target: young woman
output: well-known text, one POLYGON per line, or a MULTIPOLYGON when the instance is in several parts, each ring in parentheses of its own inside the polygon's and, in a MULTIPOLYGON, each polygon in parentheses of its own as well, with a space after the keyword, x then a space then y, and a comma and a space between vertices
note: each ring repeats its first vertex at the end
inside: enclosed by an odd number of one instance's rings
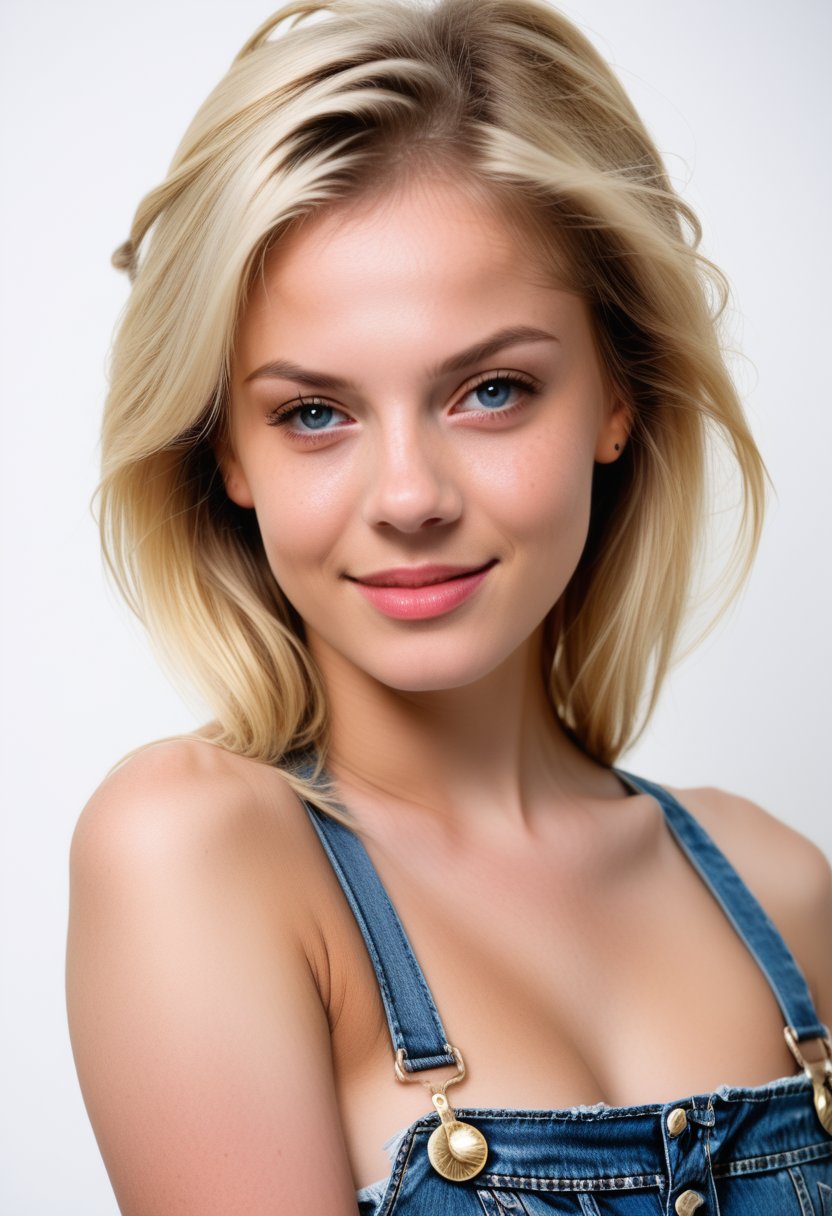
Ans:
POLYGON ((116 259, 134 281, 113 354, 100 503, 105 552, 132 605, 215 706, 216 719, 196 736, 142 748, 110 774, 82 813, 73 843, 68 969, 69 1022, 84 1097, 122 1210, 129 1216, 229 1213, 414 1214, 801 1214, 832 1212, 831 874, 820 849, 754 805, 716 790, 665 791, 614 766, 657 698, 690 597, 714 444, 731 454, 745 498, 728 594, 745 574, 759 533, 765 474, 718 347, 722 278, 696 251, 698 228, 622 89, 587 41, 543 0, 335 0, 283 8, 252 37, 189 128, 166 181, 146 198, 116 259))

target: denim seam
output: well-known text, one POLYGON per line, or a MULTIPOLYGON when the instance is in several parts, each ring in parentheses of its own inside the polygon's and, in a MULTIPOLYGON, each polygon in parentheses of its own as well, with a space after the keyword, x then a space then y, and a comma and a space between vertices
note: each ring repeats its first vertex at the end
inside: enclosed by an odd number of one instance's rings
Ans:
POLYGON ((804 1179, 802 1173, 797 1169, 789 1169, 789 1175, 795 1190, 800 1207, 801 1216, 814 1216, 814 1206, 804 1179))
POLYGON ((766 1103, 776 1098, 801 1098, 805 1091, 812 1092, 812 1080, 804 1073, 798 1073, 776 1084, 744 1089, 736 1087, 727 1094, 716 1091, 694 1095, 685 1095, 670 1102, 628 1106, 606 1106, 602 1109, 573 1110, 567 1107, 546 1109, 502 1108, 477 1107, 467 1108, 460 1106, 455 1109, 468 1115, 498 1119, 518 1118, 568 1122, 576 1122, 651 1116, 661 1117, 669 1107, 690 1105, 697 1115, 703 1109, 714 1108, 714 1121, 719 1123, 718 1108, 720 1104, 766 1103))
MULTIPOLYGON (((641 1107, 611 1108, 591 1113, 578 1111, 573 1113, 567 1108, 547 1110, 533 1110, 497 1108, 468 1108, 460 1106, 454 1108, 458 1116, 505 1121, 575 1123, 618 1120, 652 1115, 661 1116, 664 1107, 658 1105, 654 1107, 641 1107)), ((427 1117, 433 1119, 437 1117, 432 1115, 427 1117)))
POLYGON ((387 1187, 375 1216, 389 1216, 399 1196, 406 1170, 415 1142, 416 1137, 411 1130, 399 1150, 398 1159, 388 1180, 387 1187))
POLYGON ((659 1174, 651 1174, 620 1176, 599 1176, 587 1178, 543 1178, 533 1175, 522 1175, 487 1173, 481 1176, 481 1181, 491 1187, 498 1189, 512 1189, 520 1186, 526 1189, 544 1192, 615 1191, 656 1188, 662 1190, 663 1180, 659 1174))
MULTIPOLYGON (((401 945, 410 965, 413 975, 428 1004, 434 1024, 434 1029, 438 1031, 441 1039, 441 1048, 445 1048, 448 1040, 431 992, 423 973, 405 933, 399 917, 385 889, 382 887, 382 894, 385 902, 391 913, 391 923, 400 938, 401 945)), ((406 1071, 412 1071, 408 1066, 408 1058, 405 1052, 404 1066, 406 1071)), ((402 1036, 403 1047, 406 1045, 402 1036)), ((440 1057, 446 1053, 438 1053, 440 1057)))
POLYGON ((712 1132, 716 1133, 716 1123, 713 1105, 713 1097, 710 1097, 708 1105, 708 1110, 711 1120, 706 1128, 704 1138, 704 1154, 706 1167, 708 1198, 715 1212, 719 1213, 719 1203, 716 1191, 716 1181, 713 1169, 713 1157, 711 1149, 711 1136, 712 1132))
POLYGON ((749 1102, 766 1102, 775 1097, 800 1096, 803 1090, 811 1090, 812 1086, 811 1078, 805 1072, 801 1072, 785 1080, 789 1083, 774 1085, 766 1088, 766 1092, 760 1093, 754 1093, 752 1089, 733 1088, 727 1093, 716 1090, 712 1094, 718 1101, 738 1103, 749 1102))
POLYGON ((777 1153, 742 1159, 726 1163, 714 1163, 713 1168, 714 1177, 723 1177, 748 1173, 760 1170, 783 1168, 793 1164, 819 1160, 832 1156, 832 1140, 777 1153))
POLYGON ((727 1096, 723 1093, 715 1093, 716 1101, 723 1102, 743 1103, 750 1102, 770 1102, 771 1098, 800 1098, 805 1097, 804 1090, 811 1090, 811 1079, 804 1073, 800 1073, 795 1075, 797 1081, 805 1081, 805 1085, 790 1086, 781 1090, 773 1090, 769 1093, 755 1094, 747 1091, 748 1095, 737 1090, 739 1097, 727 1096))
POLYGON ((581 1192, 579 1195, 579 1204, 582 1210, 583 1216, 601 1216, 600 1210, 592 1194, 588 1192, 581 1192))

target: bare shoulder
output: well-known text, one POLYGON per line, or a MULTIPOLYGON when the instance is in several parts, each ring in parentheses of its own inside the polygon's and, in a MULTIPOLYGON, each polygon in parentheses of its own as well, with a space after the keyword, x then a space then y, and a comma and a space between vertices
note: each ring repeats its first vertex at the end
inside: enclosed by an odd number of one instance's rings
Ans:
POLYGON ((681 803, 694 815, 744 880, 782 934, 808 980, 822 1020, 832 1026, 832 868, 824 852, 806 836, 751 800, 716 788, 698 788, 672 791, 681 803))
POLYGON ((180 738, 153 743, 131 755, 106 777, 81 812, 73 837, 73 854, 128 844, 134 847, 160 845, 162 836, 170 846, 177 838, 192 843, 206 842, 212 836, 232 834, 266 816, 284 821, 296 804, 294 793, 276 770, 196 738, 180 738))
POLYGON ((95 924, 97 911, 112 918, 118 910, 143 907, 151 900, 170 917, 190 899, 195 907, 208 901, 218 908, 243 899, 253 913, 256 907, 260 926, 279 936, 283 949, 291 942, 305 954, 306 942, 316 940, 309 918, 310 902, 303 896, 315 863, 308 824, 292 788, 277 769, 230 752, 198 738, 187 737, 161 741, 139 749, 109 773, 82 810, 74 830, 70 852, 70 926, 95 924))
MULTIPOLYGON (((156 888, 166 879, 176 885, 192 876, 214 880, 214 887, 231 883, 262 893, 264 910, 273 916, 280 900, 295 926, 302 926, 295 898, 298 872, 315 861, 309 850, 309 830, 293 789, 278 770, 196 738, 180 738, 152 744, 136 752, 108 774, 82 810, 74 830, 70 853, 70 889, 73 899, 110 889, 114 896, 144 882, 156 888)), ((284 930, 293 926, 284 920, 284 930)))
POLYGON ((160 742, 133 755, 106 778, 81 813, 72 841, 66 983, 70 1036, 83 1095, 122 1213, 137 1216, 150 1211, 205 1216, 233 1211, 352 1212, 354 1197, 333 1082, 327 1018, 305 948, 306 922, 314 923, 316 861, 308 840, 314 836, 290 786, 277 771, 196 739, 160 742), (305 1145, 320 1136, 324 1169, 304 1162, 305 1145))
POLYGON ((822 850, 806 836, 751 800, 716 788, 673 790, 679 801, 691 811, 755 893, 762 892, 775 906, 781 903, 795 909, 801 906, 817 911, 820 904, 832 894, 832 871, 828 860, 822 850))

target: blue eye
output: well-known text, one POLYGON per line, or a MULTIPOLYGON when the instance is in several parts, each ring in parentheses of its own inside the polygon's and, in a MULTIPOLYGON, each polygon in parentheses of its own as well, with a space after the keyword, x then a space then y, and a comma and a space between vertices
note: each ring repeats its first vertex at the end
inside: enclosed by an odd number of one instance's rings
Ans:
POLYGON ((474 391, 480 404, 488 408, 501 408, 508 404, 515 382, 500 378, 494 378, 482 382, 474 391))
POLYGON ((271 414, 268 420, 269 425, 281 427, 300 441, 305 437, 310 438, 316 433, 325 433, 336 429, 340 417, 342 421, 345 417, 342 411, 318 399, 312 399, 295 404, 289 404, 280 407, 271 414))
POLYGON ((332 407, 320 404, 301 406, 295 414, 298 421, 302 423, 305 429, 315 430, 325 428, 331 422, 334 411, 332 407))
MULTIPOLYGON (((525 401, 540 391, 536 384, 524 375, 517 372, 497 372, 482 376, 478 382, 468 389, 462 401, 469 401, 470 405, 484 412, 510 414, 517 408, 521 408, 525 401)), ((461 412, 471 412, 470 408, 461 412)))

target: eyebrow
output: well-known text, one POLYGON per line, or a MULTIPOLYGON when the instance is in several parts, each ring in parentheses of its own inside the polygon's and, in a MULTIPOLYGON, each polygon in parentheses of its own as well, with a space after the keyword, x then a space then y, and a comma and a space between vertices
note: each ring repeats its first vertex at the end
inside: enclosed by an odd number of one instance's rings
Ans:
MULTIPOLYGON (((509 345, 545 341, 560 341, 555 335, 531 326, 513 326, 500 330, 483 340, 448 358, 431 370, 431 378, 436 379, 449 373, 458 371, 490 357, 509 345)), ((287 360, 279 359, 268 362, 251 372, 245 379, 245 383, 259 378, 278 378, 335 391, 345 390, 356 391, 356 386, 348 380, 326 373, 303 368, 287 360)))

